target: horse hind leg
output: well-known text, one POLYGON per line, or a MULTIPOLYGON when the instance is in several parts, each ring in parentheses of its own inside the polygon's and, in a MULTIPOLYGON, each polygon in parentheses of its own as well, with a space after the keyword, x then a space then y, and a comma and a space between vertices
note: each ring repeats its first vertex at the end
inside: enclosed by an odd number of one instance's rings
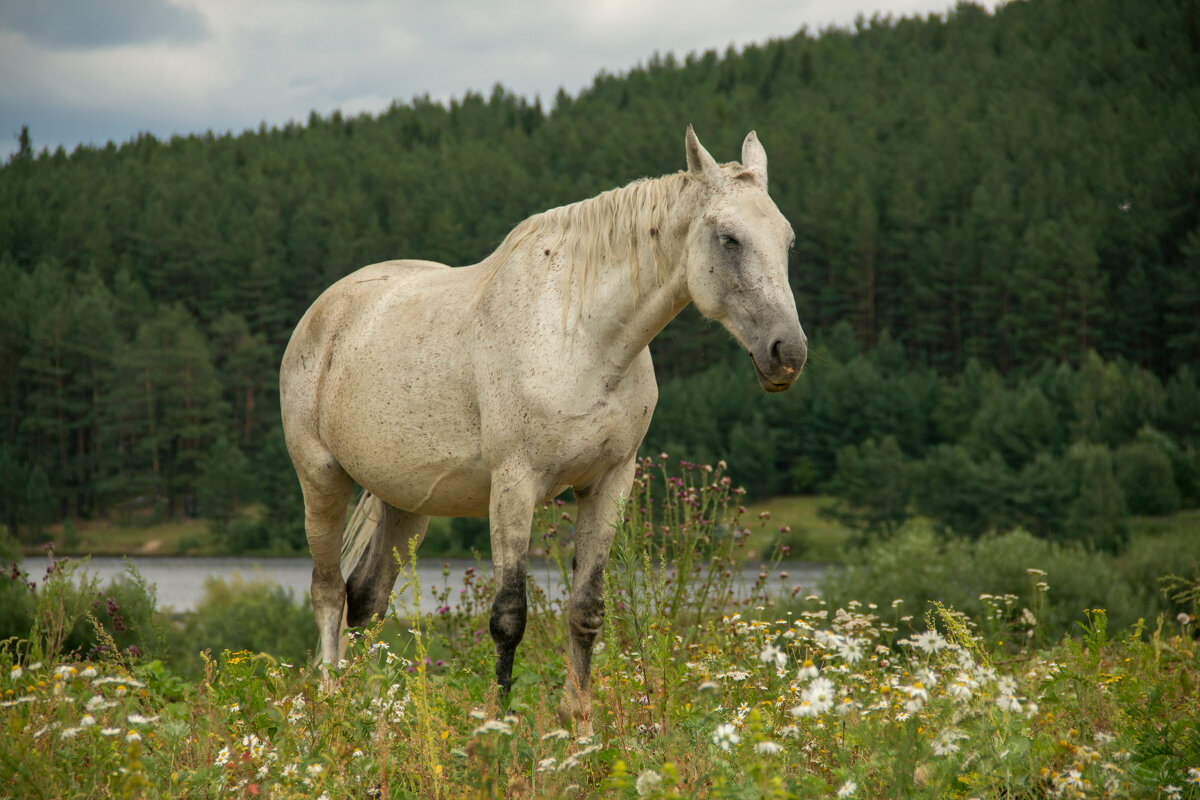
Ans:
POLYGON ((383 618, 388 611, 391 595, 402 563, 408 560, 412 539, 419 546, 425 535, 429 520, 427 516, 404 511, 376 499, 375 509, 379 512, 374 534, 347 580, 347 624, 351 627, 361 628, 369 625, 373 618, 383 618))
POLYGON ((346 510, 354 483, 341 467, 330 456, 319 461, 315 467, 296 465, 304 497, 306 535, 313 563, 311 598, 320 640, 317 662, 336 663, 339 657, 339 641, 346 601, 346 587, 341 574, 340 559, 346 510))

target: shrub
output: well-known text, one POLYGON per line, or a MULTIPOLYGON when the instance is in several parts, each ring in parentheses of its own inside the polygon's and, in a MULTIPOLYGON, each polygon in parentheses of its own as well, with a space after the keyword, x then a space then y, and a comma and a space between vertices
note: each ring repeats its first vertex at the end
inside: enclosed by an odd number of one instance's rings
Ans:
POLYGON ((886 607, 899 598, 903 612, 919 619, 935 600, 980 620, 993 613, 992 602, 983 595, 1014 597, 1008 608, 1015 617, 1023 607, 1034 607, 1037 583, 1048 584, 1047 605, 1038 612, 1041 634, 1053 639, 1068 633, 1088 608, 1106 608, 1113 626, 1128 626, 1145 617, 1152 617, 1162 606, 1144 595, 1133 591, 1109 555, 1089 551, 1077 543, 1058 543, 1037 538, 1024 531, 986 535, 977 540, 939 538, 927 524, 908 523, 896 536, 864 547, 856 564, 831 572, 822 585, 823 594, 834 609, 855 600, 886 607))
POLYGON ((183 618, 183 626, 172 635, 171 648, 172 668, 181 674, 196 676, 202 671, 201 651, 209 650, 216 654, 224 650, 236 651, 265 652, 285 661, 304 663, 317 638, 310 600, 297 601, 292 592, 265 578, 246 579, 234 574, 230 579, 212 578, 206 581, 204 597, 194 613, 183 618))

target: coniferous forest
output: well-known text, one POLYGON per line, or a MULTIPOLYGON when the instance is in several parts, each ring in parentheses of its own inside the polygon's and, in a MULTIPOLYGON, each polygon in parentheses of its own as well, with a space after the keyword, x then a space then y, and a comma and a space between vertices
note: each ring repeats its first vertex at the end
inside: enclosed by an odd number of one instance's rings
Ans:
POLYGON ((580 95, 541 100, 516 96, 500 87, 443 104, 419 97, 374 116, 311 115, 305 123, 162 140, 143 134, 125 143, 48 152, 27 129, 0 176, 0 525, 34 543, 50 523, 68 518, 123 517, 150 506, 165 518, 203 515, 229 528, 242 508, 261 508, 252 523, 242 521, 240 547, 304 546, 299 490, 279 432, 278 363, 295 322, 324 287, 361 265, 404 256, 464 265, 480 261, 524 217, 637 179, 684 169, 684 128, 690 122, 718 160, 733 159, 747 130, 756 129, 770 156, 771 193, 798 233, 790 278, 813 352, 806 373, 786 395, 762 396, 747 360, 726 332, 689 309, 652 344, 662 395, 645 449, 697 461, 723 460, 753 495, 820 492, 839 498, 833 513, 869 532, 888 531, 918 513, 963 536, 1023 526, 1036 535, 1120 548, 1130 515, 1169 513, 1200 504, 1200 2, 1031 0, 1001 5, 993 15, 969 4, 930 18, 861 20, 850 30, 783 32, 771 42, 722 53, 655 54, 625 75, 600 74, 580 95))

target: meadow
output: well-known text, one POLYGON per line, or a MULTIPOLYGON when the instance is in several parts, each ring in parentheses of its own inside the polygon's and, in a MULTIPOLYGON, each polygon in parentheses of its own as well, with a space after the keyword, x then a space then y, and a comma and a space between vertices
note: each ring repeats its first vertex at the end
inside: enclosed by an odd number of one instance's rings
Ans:
MULTIPOLYGON (((1045 542, 1019 532, 971 541, 942 539, 921 521, 865 548, 815 596, 791 591, 787 576, 768 562, 754 587, 733 580, 749 547, 781 557, 790 526, 748 508, 720 465, 674 467, 646 458, 624 511, 606 581, 606 621, 593 675, 592 731, 563 727, 554 710, 565 678, 563 599, 530 584, 530 619, 508 702, 497 697, 486 617, 492 594, 486 564, 461 581, 417 588, 439 602, 423 618, 400 612, 353 637, 327 691, 307 659, 315 628, 304 603, 263 586, 214 584, 210 603, 188 619, 166 619, 154 609, 153 594, 133 573, 118 587, 78 586, 76 562, 61 562, 48 576, 7 575, 3 605, 21 593, 26 627, 0 644, 0 797, 341 798, 657 797, 776 798, 1200 797, 1200 582, 1193 536, 1145 543, 1163 573, 1144 588, 1150 556, 1124 559, 1045 542)), ((543 508, 533 536, 566 572, 570 559, 571 510, 555 504, 543 508)))

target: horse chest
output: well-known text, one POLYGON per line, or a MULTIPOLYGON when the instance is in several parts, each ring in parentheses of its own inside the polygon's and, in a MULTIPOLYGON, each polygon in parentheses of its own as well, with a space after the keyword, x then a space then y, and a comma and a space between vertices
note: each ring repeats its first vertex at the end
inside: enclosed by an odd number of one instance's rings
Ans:
POLYGON ((496 450, 510 453, 522 451, 530 464, 557 484, 580 485, 633 457, 648 427, 658 397, 652 368, 647 364, 645 369, 634 369, 618 380, 586 379, 558 384, 556 390, 525 394, 524 402, 513 404, 510 409, 521 408, 519 414, 497 429, 502 445, 496 450))

